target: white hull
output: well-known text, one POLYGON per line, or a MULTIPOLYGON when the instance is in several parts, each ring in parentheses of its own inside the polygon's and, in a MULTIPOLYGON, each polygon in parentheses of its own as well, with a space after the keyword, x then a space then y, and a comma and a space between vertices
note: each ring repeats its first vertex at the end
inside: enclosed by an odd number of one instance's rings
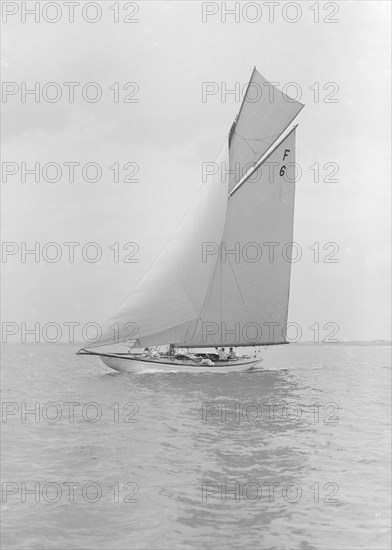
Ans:
POLYGON ((208 372, 217 373, 240 372, 248 370, 254 367, 262 361, 260 358, 241 360, 237 362, 217 364, 213 366, 201 365, 193 365, 184 363, 179 361, 175 363, 171 362, 167 362, 163 359, 159 360, 139 360, 131 357, 107 354, 95 354, 99 356, 104 364, 114 370, 121 372, 135 373, 160 372, 182 372, 193 373, 208 372))

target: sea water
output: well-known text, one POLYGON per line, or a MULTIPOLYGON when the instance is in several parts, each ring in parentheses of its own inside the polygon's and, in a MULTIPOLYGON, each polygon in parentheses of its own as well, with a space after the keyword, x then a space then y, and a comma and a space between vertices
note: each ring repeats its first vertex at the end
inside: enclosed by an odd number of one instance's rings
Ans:
POLYGON ((76 357, 74 347, 67 345, 24 345, 6 345, 3 353, 2 466, 3 549, 291 549, 389 549, 389 429, 390 348, 379 346, 303 345, 275 346, 263 351, 264 362, 254 371, 235 374, 118 374, 76 357))

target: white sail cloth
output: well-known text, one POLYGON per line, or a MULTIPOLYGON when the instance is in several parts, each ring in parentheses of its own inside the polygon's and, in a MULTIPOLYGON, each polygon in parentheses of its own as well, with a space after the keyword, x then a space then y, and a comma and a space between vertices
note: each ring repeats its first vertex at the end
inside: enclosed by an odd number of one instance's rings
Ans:
POLYGON ((286 339, 291 267, 291 260, 298 252, 293 243, 293 229, 295 186, 295 128, 287 136, 265 160, 259 169, 229 197, 225 225, 221 243, 204 242, 205 258, 214 268, 203 309, 198 319, 141 340, 140 345, 153 345, 171 342, 188 347, 241 346, 284 343, 286 339))
POLYGON ((190 346, 204 346, 227 345, 238 346, 282 343, 286 341, 286 330, 292 257, 298 252, 293 244, 293 229, 295 182, 295 130, 293 130, 269 156, 257 171, 236 190, 228 200, 228 207, 219 260, 216 265, 210 294, 201 319, 185 343, 190 346))
POLYGON ((241 178, 245 175, 249 168, 257 162, 286 129, 303 107, 301 103, 291 98, 269 82, 254 68, 251 79, 247 88, 239 114, 231 132, 229 153, 230 159, 230 176, 229 191, 231 191, 241 178))
MULTIPOLYGON (((247 160, 258 161, 285 129, 302 107, 300 103, 287 100, 282 92, 275 88, 273 101, 262 99, 258 103, 244 101, 235 125, 230 134, 230 145, 225 147, 217 161, 222 170, 204 184, 170 240, 147 273, 108 322, 99 341, 86 347, 96 347, 136 339, 140 346, 174 343, 179 346, 198 347, 272 344, 285 342, 290 282, 295 188, 295 130, 291 131, 282 142, 269 153, 258 170, 235 189, 243 174, 236 178, 231 172, 229 186, 222 177, 222 171, 238 162, 245 168, 247 160), (250 139, 257 150, 256 155, 249 146, 250 139)), ((255 70, 250 81, 262 85, 267 81, 255 70)))
MULTIPOLYGON (((221 242, 227 206, 228 183, 222 183, 220 173, 212 177, 201 188, 167 244, 146 274, 111 318, 106 323, 99 341, 86 347, 90 348, 135 339, 141 340, 163 332, 168 339, 161 343, 185 341, 187 322, 199 318, 205 298, 215 267, 213 262, 203 262, 202 253, 202 243, 208 241, 221 242)), ((218 165, 228 163, 228 149, 226 144, 217 160, 218 165)))

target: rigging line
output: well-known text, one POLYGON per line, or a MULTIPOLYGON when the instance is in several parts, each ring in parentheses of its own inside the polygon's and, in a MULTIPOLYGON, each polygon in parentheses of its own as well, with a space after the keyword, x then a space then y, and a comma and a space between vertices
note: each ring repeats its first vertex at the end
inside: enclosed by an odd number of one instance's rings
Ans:
POLYGON ((222 257, 221 258, 222 251, 222 247, 220 251, 220 256, 219 260, 220 264, 220 331, 222 331, 223 308, 223 276, 222 257))
POLYGON ((249 309, 241 291, 241 289, 235 273, 233 267, 231 263, 230 257, 228 257, 229 264, 235 280, 242 300, 248 315, 251 319, 252 314, 249 309))
POLYGON ((275 134, 261 138, 246 138, 242 136, 234 129, 233 133, 237 135, 241 139, 242 139, 251 150, 254 156, 254 160, 255 164, 256 164, 266 152, 262 153, 251 146, 250 141, 255 141, 268 146, 268 148, 279 138, 279 134, 275 134))
POLYGON ((280 134, 272 134, 274 135, 267 136, 263 138, 242 138, 245 139, 247 141, 256 141, 261 143, 265 143, 268 145, 272 144, 271 143, 270 141, 272 138, 274 142, 277 138, 278 138, 280 134))
POLYGON ((239 134, 236 130, 237 129, 234 129, 233 133, 245 142, 248 147, 252 150, 252 152, 256 154, 257 152, 257 151, 253 149, 249 143, 247 138, 245 138, 239 134))
MULTIPOLYGON (((186 290, 175 274, 171 272, 169 272, 169 275, 173 277, 177 282, 183 291, 187 299, 193 308, 195 313, 195 317, 190 320, 191 321, 199 316, 198 310, 193 302, 189 296, 186 290)), ((185 321, 188 322, 190 321, 185 321)))
POLYGON ((190 340, 189 339, 190 333, 192 330, 193 328, 193 332, 192 336, 194 339, 195 334, 199 319, 195 319, 195 320, 189 322, 189 324, 186 331, 185 338, 185 343, 190 340))
MULTIPOLYGON (((214 286, 214 283, 216 279, 217 275, 217 270, 219 269, 218 264, 219 266, 219 256, 217 260, 218 261, 216 261, 208 287, 205 299, 204 300, 202 307, 200 311, 200 316, 195 325, 193 337, 195 336, 200 321, 202 322, 208 307, 214 286)), ((220 257, 220 252, 219 255, 220 257)))
POLYGON ((248 138, 244 137, 238 133, 236 129, 235 128, 233 133, 241 139, 245 141, 249 147, 253 150, 249 143, 249 141, 256 141, 262 143, 266 143, 267 145, 271 145, 271 143, 269 140, 273 139, 274 141, 278 138, 280 134, 275 134, 277 133, 261 138, 248 138))
POLYGON ((203 318, 207 309, 212 292, 217 268, 219 259, 218 258, 213 271, 209 283, 206 295, 203 302, 198 318, 189 322, 190 324, 187 330, 185 338, 187 342, 191 332, 192 332, 192 337, 194 340, 200 321, 203 321, 203 318), (193 327, 192 325, 193 322, 193 327))

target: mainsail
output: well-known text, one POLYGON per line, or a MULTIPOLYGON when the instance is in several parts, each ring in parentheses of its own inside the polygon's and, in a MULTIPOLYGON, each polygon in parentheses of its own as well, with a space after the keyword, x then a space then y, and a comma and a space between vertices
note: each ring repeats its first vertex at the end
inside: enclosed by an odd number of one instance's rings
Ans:
MULTIPOLYGON (((106 324, 101 337, 97 342, 86 347, 90 348, 136 339, 139 346, 146 346, 171 343, 185 347, 236 346, 285 343, 290 281, 293 228, 295 181, 295 128, 276 145, 277 140, 303 106, 275 89, 273 102, 270 94, 260 102, 246 100, 251 89, 249 85, 239 114, 230 132, 228 141, 217 161, 219 171, 203 185, 171 238, 147 273, 130 294, 122 305, 106 324), (248 174, 249 159, 259 167, 248 174), (245 174, 233 169, 236 162, 241 164, 245 174), (228 166, 230 177, 225 177, 228 166)), ((266 80, 254 69, 250 83, 265 84, 266 80)))
POLYGON ((291 267, 293 253, 293 229, 295 181, 295 128, 266 159, 260 166, 229 198, 225 226, 209 297, 206 301, 202 318, 195 328, 194 335, 186 341, 188 346, 243 345, 275 344, 285 342, 291 267))

